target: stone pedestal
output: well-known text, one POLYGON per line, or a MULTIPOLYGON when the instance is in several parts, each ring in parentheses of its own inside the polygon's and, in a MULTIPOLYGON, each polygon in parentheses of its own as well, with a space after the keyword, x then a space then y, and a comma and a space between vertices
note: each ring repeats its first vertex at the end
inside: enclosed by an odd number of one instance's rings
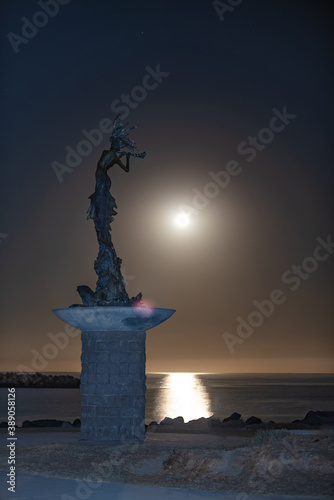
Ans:
POLYGON ((81 360, 82 366, 80 390, 81 394, 81 438, 86 440, 119 442, 130 441, 143 441, 145 437, 145 405, 146 377, 145 373, 146 355, 145 350, 146 330, 158 325, 170 317, 176 311, 168 309, 152 309, 140 307, 76 307, 72 308, 54 310, 55 314, 64 321, 73 326, 82 330, 82 351, 81 360))
POLYGON ((145 437, 145 400, 146 384, 145 365, 146 361, 145 350, 146 331, 84 331, 82 335, 82 353, 81 357, 82 367, 80 392, 81 390, 81 439, 121 441, 132 439, 142 441, 145 437))

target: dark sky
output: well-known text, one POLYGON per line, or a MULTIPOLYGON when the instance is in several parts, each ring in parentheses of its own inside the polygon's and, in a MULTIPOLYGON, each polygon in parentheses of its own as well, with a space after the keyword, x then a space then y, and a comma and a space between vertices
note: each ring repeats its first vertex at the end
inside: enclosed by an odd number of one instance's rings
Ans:
POLYGON ((226 1, 219 14, 211 1, 188 0, 149 1, 63 0, 55 8, 55 1, 2 0, 0 4, 1 30, 1 134, 2 162, 0 187, 1 327, 1 370, 19 370, 22 365, 35 371, 80 371, 80 337, 69 338, 65 349, 46 350, 52 336, 64 331, 65 326, 51 311, 79 302, 76 285, 96 286, 93 265, 98 249, 92 221, 87 221, 88 196, 94 191, 94 171, 102 150, 109 148, 109 134, 104 132, 102 141, 72 169, 57 176, 52 166, 56 162, 66 165, 67 146, 76 150, 86 138, 82 131, 97 129, 104 118, 113 119, 120 105, 131 124, 139 126, 131 136, 148 157, 132 164, 128 175, 117 167, 111 170, 112 190, 118 205, 118 215, 112 225, 113 242, 121 258, 129 295, 142 292, 145 299, 157 307, 176 308, 175 316, 147 334, 147 371, 236 372, 328 372, 333 370, 333 248, 327 242, 333 233, 332 166, 333 74, 331 66, 332 24, 329 1, 263 0, 226 1), (234 174, 226 187, 213 186, 210 174, 228 170, 234 165, 234 174), (241 320, 249 320, 259 324, 241 338, 236 329, 241 320), (182 209, 190 213, 190 225, 180 229, 174 219, 182 209), (267 318, 253 305, 271 298, 282 304, 267 305, 267 318), (52 359, 36 358, 36 353, 51 353, 52 359), (159 78, 147 77, 154 69, 163 73, 159 78), (117 102, 132 92, 130 104, 117 102), (41 5, 51 13, 41 16, 41 5), (151 88, 143 92, 143 81, 151 88), (213 196, 204 199, 198 192, 213 196))

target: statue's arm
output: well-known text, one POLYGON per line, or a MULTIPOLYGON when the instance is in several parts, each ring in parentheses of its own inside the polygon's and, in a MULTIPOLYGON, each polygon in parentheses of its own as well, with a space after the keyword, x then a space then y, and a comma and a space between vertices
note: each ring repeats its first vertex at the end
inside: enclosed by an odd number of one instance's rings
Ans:
POLYGON ((129 172, 129 162, 131 154, 132 153, 127 153, 126 158, 126 164, 125 166, 119 158, 118 157, 115 161, 124 171, 129 172))
POLYGON ((118 164, 124 171, 128 172, 129 170, 129 161, 131 154, 132 153, 127 153, 126 156, 126 165, 124 165, 120 159, 115 155, 115 153, 108 151, 104 151, 98 163, 97 168, 97 172, 101 171, 106 173, 110 168, 116 164, 118 164))

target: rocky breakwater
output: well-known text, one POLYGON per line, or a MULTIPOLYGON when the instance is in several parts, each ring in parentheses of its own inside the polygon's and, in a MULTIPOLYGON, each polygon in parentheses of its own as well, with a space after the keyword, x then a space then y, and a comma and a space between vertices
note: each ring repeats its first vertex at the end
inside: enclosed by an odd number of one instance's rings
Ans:
POLYGON ((273 422, 275 421, 264 422, 259 418, 255 416, 251 416, 246 419, 242 418, 241 414, 234 412, 229 417, 223 418, 214 415, 208 418, 202 418, 185 423, 182 416, 174 418, 165 417, 159 424, 153 420, 146 428, 146 432, 207 432, 236 431, 241 431, 267 429, 301 429, 308 430, 334 427, 334 411, 321 411, 309 411, 302 420, 295 420, 291 422, 273 422))
POLYGON ((27 373, 5 372, 0 374, 0 387, 30 388, 80 388, 80 379, 69 375, 50 375, 39 373, 27 373))

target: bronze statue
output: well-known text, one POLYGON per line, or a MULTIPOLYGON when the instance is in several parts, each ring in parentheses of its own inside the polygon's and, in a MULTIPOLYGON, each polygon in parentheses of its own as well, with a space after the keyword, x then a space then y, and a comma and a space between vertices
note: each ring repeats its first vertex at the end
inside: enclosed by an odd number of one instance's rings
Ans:
POLYGON ((110 138, 111 145, 109 150, 104 150, 98 163, 95 175, 96 180, 95 191, 90 197, 91 203, 87 213, 87 219, 93 219, 99 245, 99 253, 94 265, 94 269, 98 277, 95 293, 87 286, 83 285, 76 287, 83 302, 83 306, 130 306, 141 300, 141 293, 130 299, 126 291, 124 279, 121 273, 121 265, 122 261, 117 255, 111 239, 111 230, 110 225, 117 213, 115 210, 117 206, 114 197, 110 194, 111 181, 108 174, 108 170, 115 165, 119 165, 124 171, 129 172, 130 156, 143 158, 147 153, 136 153, 137 148, 134 141, 128 137, 129 131, 136 127, 128 127, 128 123, 124 125, 118 116, 114 119, 112 136, 110 138), (121 156, 126 156, 126 166, 121 160, 121 156), (130 149, 130 153, 122 150, 126 148, 130 149))

